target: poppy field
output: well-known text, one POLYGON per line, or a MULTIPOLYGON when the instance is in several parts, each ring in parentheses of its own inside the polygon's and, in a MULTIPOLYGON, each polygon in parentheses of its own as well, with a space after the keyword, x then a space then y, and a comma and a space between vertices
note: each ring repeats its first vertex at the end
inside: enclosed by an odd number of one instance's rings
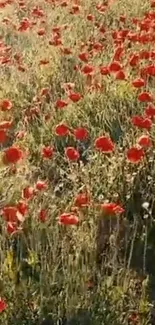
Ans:
POLYGON ((0 324, 7 325, 155 325, 155 178, 155 0, 149 0, 47 0, 0 0, 0 251, 0 324))

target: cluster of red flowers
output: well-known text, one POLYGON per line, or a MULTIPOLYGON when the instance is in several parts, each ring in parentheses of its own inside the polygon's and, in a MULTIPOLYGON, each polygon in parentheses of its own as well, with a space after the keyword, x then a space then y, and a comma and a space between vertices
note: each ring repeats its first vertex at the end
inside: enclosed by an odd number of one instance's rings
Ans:
MULTIPOLYGON (((85 144, 93 142, 92 149, 96 153, 95 157, 101 155, 111 158, 116 152, 122 157, 122 147, 120 152, 120 148, 106 132, 100 133, 91 140, 93 131, 80 121, 73 127, 71 122, 65 122, 65 115, 68 121, 68 116, 66 112, 83 110, 86 101, 89 96, 107 94, 108 84, 112 82, 129 84, 136 95, 137 103, 142 110, 142 114, 132 114, 129 124, 136 135, 134 145, 123 151, 127 163, 137 164, 142 162, 153 147, 152 130, 155 118, 155 95, 150 89, 155 76, 155 52, 154 48, 155 36, 155 0, 150 0, 150 10, 141 17, 128 18, 125 14, 119 17, 120 28, 114 30, 109 28, 102 18, 116 0, 107 0, 94 5, 94 14, 89 12, 81 0, 45 0, 43 5, 28 6, 25 0, 18 1, 14 0, 0 0, 0 10, 4 10, 8 6, 12 5, 23 14, 19 16, 19 20, 15 22, 8 17, 2 17, 2 26, 14 32, 17 38, 34 33, 38 44, 44 43, 49 50, 54 49, 63 62, 75 62, 70 66, 75 77, 68 82, 61 84, 57 96, 53 95, 50 85, 44 84, 44 87, 36 91, 35 96, 29 106, 23 109, 21 114, 23 129, 15 132, 14 143, 9 147, 11 135, 15 131, 17 117, 13 121, 13 114, 16 107, 14 100, 7 95, 0 99, 0 130, 1 162, 5 168, 16 168, 28 156, 26 148, 20 144, 30 130, 26 128, 36 119, 41 117, 44 124, 48 127, 48 123, 52 118, 52 114, 49 110, 49 102, 54 116, 55 113, 57 123, 51 131, 51 137, 61 142, 65 143, 64 154, 66 164, 76 166, 81 159, 80 144, 85 144), (86 37, 85 42, 80 39, 75 39, 75 47, 68 44, 66 34, 70 34, 74 27, 72 23, 74 16, 79 16, 91 32, 86 37), (47 26, 47 9, 51 7, 53 11, 58 8, 71 18, 70 23, 47 26), (103 56, 109 49, 109 42, 111 42, 113 51, 111 59, 104 64, 103 56), (81 87, 75 83, 77 79, 83 82, 81 87), (128 28, 132 23, 132 30, 128 28)), ((15 205, 7 205, 0 210, 8 234, 13 234, 22 230, 23 224, 29 213, 29 203, 38 197, 40 192, 48 191, 49 187, 46 181, 38 180, 33 186, 27 185, 22 191, 20 199, 15 205)), ((87 190, 75 195, 73 204, 69 211, 60 213, 57 220, 60 225, 76 226, 80 225, 80 212, 92 206, 98 206, 102 215, 107 216, 116 216, 124 213, 125 209, 117 202, 104 202, 96 205, 87 190)), ((21 79, 28 73, 31 66, 24 53, 17 52, 13 46, 8 46, 6 39, 0 36, 0 67, 16 71, 21 79)), ((51 142, 45 143, 43 138, 39 151, 42 163, 47 163, 56 156, 57 148, 51 142)), ((37 68, 41 71, 51 68, 51 57, 45 55, 36 59, 37 68)), ((37 210, 37 217, 40 222, 48 221, 49 210, 45 207, 37 210)), ((6 309, 6 302, 0 298, 0 313, 6 309)))

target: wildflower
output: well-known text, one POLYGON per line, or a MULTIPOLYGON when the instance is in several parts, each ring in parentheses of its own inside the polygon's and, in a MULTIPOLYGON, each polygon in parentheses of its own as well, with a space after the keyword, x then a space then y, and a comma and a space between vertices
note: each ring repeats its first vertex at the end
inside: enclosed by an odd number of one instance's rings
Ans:
POLYGON ((143 92, 139 94, 138 99, 139 101, 144 102, 152 102, 153 101, 153 97, 150 93, 146 92, 143 92))
POLYGON ((77 207, 80 207, 89 205, 90 201, 90 195, 89 197, 88 193, 79 193, 76 197, 74 201, 74 205, 77 207))
POLYGON ((101 210, 103 211, 105 215, 109 215, 113 216, 116 215, 121 214, 125 211, 124 208, 119 205, 115 203, 104 203, 100 205, 101 210))
POLYGON ((35 191, 33 187, 29 186, 25 187, 22 191, 22 198, 27 199, 27 200, 32 199, 35 193, 35 191))
POLYGON ((6 303, 5 302, 1 297, 0 300, 0 313, 4 311, 7 307, 6 303))
POLYGON ((67 147, 65 150, 65 154, 68 159, 72 161, 77 161, 79 159, 80 155, 78 151, 73 147, 67 147))
POLYGON ((111 139, 105 136, 102 136, 98 138, 95 141, 95 148, 100 151, 104 153, 109 153, 113 152, 115 147, 114 144, 111 139))
POLYGON ((37 190, 41 191, 42 190, 46 190, 48 187, 47 183, 44 181, 38 180, 35 187, 36 187, 37 190))
POLYGON ((61 136, 67 136, 69 134, 69 130, 68 126, 62 123, 58 125, 57 125, 55 129, 55 131, 56 135, 61 136))
POLYGON ((81 141, 86 139, 87 137, 88 139, 88 132, 86 128, 79 127, 79 128, 74 129, 73 131, 74 135, 77 140, 81 140, 81 141))
POLYGON ((139 163, 144 157, 144 152, 142 148, 133 147, 129 149, 128 148, 127 154, 127 158, 129 162, 134 163, 139 163))
POLYGON ((79 223, 79 219, 78 218, 75 214, 71 213, 65 213, 61 214, 58 218, 58 220, 59 224, 64 225, 77 225, 79 223))
POLYGON ((70 100, 74 102, 78 102, 82 97, 79 93, 73 93, 73 92, 69 94, 69 96, 70 100))
POLYGON ((11 109, 12 107, 13 106, 11 101, 7 99, 3 99, 0 103, 0 110, 3 111, 7 111, 11 109))
POLYGON ((146 118, 141 116, 135 115, 137 116, 133 116, 131 120, 131 121, 133 125, 138 127, 142 129, 148 129, 148 130, 150 129, 152 125, 152 121, 148 118, 146 118))
POLYGON ((41 154, 42 152, 42 157, 45 159, 49 159, 53 157, 54 149, 50 146, 44 146, 42 149, 41 154))
POLYGON ((137 142, 140 146, 144 148, 148 148, 152 146, 152 142, 149 136, 150 135, 142 135, 137 141, 137 142))
POLYGON ((23 152, 17 147, 13 146, 9 148, 4 151, 3 158, 3 163, 6 164, 10 164, 10 163, 14 164, 16 163, 23 158, 23 152))

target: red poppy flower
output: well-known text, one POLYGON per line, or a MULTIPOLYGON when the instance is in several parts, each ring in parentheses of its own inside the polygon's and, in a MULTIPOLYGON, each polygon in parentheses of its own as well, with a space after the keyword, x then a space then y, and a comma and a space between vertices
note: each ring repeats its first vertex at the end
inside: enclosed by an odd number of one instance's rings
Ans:
POLYGON ((146 67, 144 67, 142 71, 144 71, 142 72, 146 74, 144 75, 148 75, 154 77, 155 75, 155 65, 150 65, 146 67))
POLYGON ((104 153, 110 153, 114 151, 115 146, 111 139, 105 136, 102 136, 98 138, 95 141, 95 145, 96 149, 97 149, 104 153))
POLYGON ((1 297, 0 300, 0 313, 4 311, 7 307, 6 303, 5 302, 1 297))
POLYGON ((127 154, 127 158, 129 162, 134 163, 139 163, 144 157, 144 152, 142 148, 133 147, 129 149, 128 148, 127 154))
POLYGON ((144 102, 152 102, 153 101, 153 97, 150 93, 146 92, 143 92, 139 94, 138 99, 139 101, 144 102))
POLYGON ((67 106, 68 104, 68 102, 64 100, 58 99, 56 102, 55 106, 57 106, 55 107, 61 109, 67 106))
POLYGON ((77 161, 79 159, 80 155, 78 151, 73 147, 67 147, 65 150, 65 154, 68 159, 72 161, 77 161))
POLYGON ((38 180, 35 187, 36 187, 37 190, 42 191, 40 190, 45 190, 49 187, 48 186, 47 182, 38 180))
POLYGON ((87 18, 88 21, 93 21, 95 17, 91 14, 88 14, 86 18, 87 18))
POLYGON ((9 222, 13 222, 13 223, 18 221, 17 214, 17 207, 13 206, 7 206, 2 209, 2 214, 4 218, 5 221, 9 222))
POLYGON ((145 83, 144 79, 138 78, 132 81, 132 85, 136 88, 140 88, 144 86, 145 84, 145 83))
POLYGON ((120 63, 116 61, 117 62, 113 62, 108 66, 110 67, 108 67, 110 72, 117 72, 123 69, 122 68, 122 67, 120 63))
POLYGON ((109 73, 109 68, 106 66, 100 66, 100 71, 101 75, 108 75, 109 73))
POLYGON ((129 63, 132 67, 136 66, 139 62, 139 54, 132 54, 130 57, 129 63))
POLYGON ((13 146, 9 148, 4 151, 3 158, 3 163, 6 164, 12 163, 14 164, 16 163, 23 158, 23 152, 18 148, 14 146, 13 146))
POLYGON ((43 147, 42 150, 42 156, 44 159, 48 159, 52 158, 54 151, 54 149, 52 147, 48 146, 47 147, 43 147))
POLYGON ((150 135, 144 135, 140 136, 138 140, 137 141, 137 142, 140 146, 144 148, 148 148, 152 146, 152 142, 149 136, 150 135))
POLYGON ((40 220, 43 224, 47 219, 47 211, 45 209, 41 209, 39 213, 39 222, 40 220))
POLYGON ((13 106, 11 101, 7 99, 5 99, 1 101, 0 104, 0 109, 3 111, 7 111, 11 109, 12 107, 13 106))
POLYGON ((145 109, 145 114, 150 118, 151 118, 155 117, 155 106, 154 106, 150 104, 151 105, 148 105, 145 109))
POLYGON ((86 193, 79 193, 76 197, 74 201, 74 205, 77 207, 81 207, 89 205, 90 201, 90 196, 86 193))
POLYGON ((92 74, 94 71, 94 67, 92 65, 88 65, 88 64, 84 66, 81 70, 81 72, 87 75, 88 74, 92 74))
POLYGON ((87 52, 84 52, 80 53, 78 57, 79 57, 80 60, 84 62, 88 62, 88 60, 89 56, 87 52))
POLYGON ((125 80, 126 78, 124 71, 121 70, 117 72, 115 76, 115 79, 118 80, 125 80))
POLYGON ((121 59, 124 49, 122 46, 118 46, 115 50, 114 54, 113 61, 119 61, 121 59))
POLYGON ((69 96, 70 100, 72 100, 73 102, 77 102, 83 97, 78 93, 70 93, 69 96))
POLYGON ((140 116, 136 115, 138 116, 133 116, 131 120, 131 121, 133 125, 138 127, 142 129, 148 129, 148 130, 150 129, 152 125, 152 121, 148 118, 147 118, 140 116))
POLYGON ((2 145, 5 141, 6 143, 7 137, 6 130, 2 130, 4 129, 0 130, 0 142, 2 145))
POLYGON ((73 132, 75 137, 77 140, 81 140, 81 141, 86 139, 87 137, 88 139, 88 132, 86 128, 85 128, 80 127, 76 129, 75 128, 73 132))
POLYGON ((28 204, 24 201, 19 201, 17 205, 16 206, 18 210, 22 216, 26 216, 25 215, 28 211, 28 204))
POLYGON ((121 214, 125 211, 124 208, 119 205, 115 203, 104 203, 100 205, 101 210, 103 211, 105 215, 109 215, 113 216, 116 215, 121 214))
POLYGON ((32 199, 35 193, 35 191, 33 187, 29 186, 27 187, 25 187, 22 191, 22 198, 30 200, 28 199, 32 199))
POLYGON ((72 213, 65 213, 61 214, 58 218, 58 220, 59 224, 66 225, 77 225, 79 222, 79 220, 77 216, 72 213))
POLYGON ((17 223, 14 223, 8 222, 6 228, 7 233, 10 235, 16 232, 18 229, 17 223))
POLYGON ((62 124, 57 125, 55 129, 55 131, 56 135, 61 136, 67 136, 69 134, 69 130, 68 126, 62 123, 62 124))

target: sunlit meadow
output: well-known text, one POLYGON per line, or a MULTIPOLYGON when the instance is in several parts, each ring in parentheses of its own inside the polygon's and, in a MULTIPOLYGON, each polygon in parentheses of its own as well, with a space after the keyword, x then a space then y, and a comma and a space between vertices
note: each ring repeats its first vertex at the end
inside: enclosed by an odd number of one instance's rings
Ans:
POLYGON ((6 325, 155 325, 155 311, 154 307, 155 293, 155 153, 155 0, 37 0, 0 0, 0 194, 0 324, 6 325))

